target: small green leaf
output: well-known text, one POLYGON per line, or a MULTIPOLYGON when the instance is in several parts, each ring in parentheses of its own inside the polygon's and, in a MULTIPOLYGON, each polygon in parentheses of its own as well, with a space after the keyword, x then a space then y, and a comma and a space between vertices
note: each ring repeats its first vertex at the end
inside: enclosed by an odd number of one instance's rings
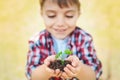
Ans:
POLYGON ((64 52, 66 52, 64 53, 69 55, 73 53, 68 49, 67 48, 64 52))
POLYGON ((64 65, 64 60, 61 60, 62 65, 64 65))
POLYGON ((57 60, 59 58, 62 53, 62 51, 58 53, 57 53, 55 57, 57 60))

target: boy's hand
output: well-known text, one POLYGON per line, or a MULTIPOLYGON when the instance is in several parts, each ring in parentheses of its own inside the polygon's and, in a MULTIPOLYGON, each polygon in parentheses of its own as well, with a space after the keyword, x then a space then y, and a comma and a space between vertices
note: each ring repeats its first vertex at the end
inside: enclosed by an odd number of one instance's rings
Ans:
POLYGON ((65 72, 62 73, 62 78, 67 79, 73 79, 71 78, 79 76, 81 69, 82 64, 77 56, 73 55, 71 56, 70 56, 66 59, 72 62, 72 65, 68 64, 67 65, 64 69, 65 72))
POLYGON ((55 55, 51 55, 53 56, 49 56, 45 59, 44 63, 46 72, 48 73, 50 77, 60 77, 62 73, 59 69, 54 70, 49 68, 48 66, 51 64, 49 63, 55 60, 55 55))

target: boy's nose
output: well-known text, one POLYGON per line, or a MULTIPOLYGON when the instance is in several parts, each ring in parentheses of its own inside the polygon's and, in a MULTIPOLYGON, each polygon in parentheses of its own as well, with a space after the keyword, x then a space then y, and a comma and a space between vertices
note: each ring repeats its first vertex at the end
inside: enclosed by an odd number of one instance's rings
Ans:
POLYGON ((56 25, 59 27, 63 27, 64 25, 64 18, 60 17, 56 20, 56 25))

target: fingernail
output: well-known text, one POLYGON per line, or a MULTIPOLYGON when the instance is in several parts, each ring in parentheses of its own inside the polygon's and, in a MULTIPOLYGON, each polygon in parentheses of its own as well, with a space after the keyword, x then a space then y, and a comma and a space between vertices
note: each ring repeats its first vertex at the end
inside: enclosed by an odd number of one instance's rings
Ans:
POLYGON ((72 63, 73 66, 76 66, 75 63, 72 63))

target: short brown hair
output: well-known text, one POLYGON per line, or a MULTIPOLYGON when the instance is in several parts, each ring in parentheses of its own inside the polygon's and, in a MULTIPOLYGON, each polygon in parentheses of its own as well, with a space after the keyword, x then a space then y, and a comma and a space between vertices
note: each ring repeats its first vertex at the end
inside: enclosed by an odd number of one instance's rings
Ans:
MULTIPOLYGON (((51 0, 54 2, 58 4, 60 8, 67 7, 69 7, 69 5, 76 5, 77 6, 79 11, 80 11, 80 4, 79 0, 51 0)), ((38 0, 40 1, 40 5, 41 9, 41 11, 46 0, 38 0)))

